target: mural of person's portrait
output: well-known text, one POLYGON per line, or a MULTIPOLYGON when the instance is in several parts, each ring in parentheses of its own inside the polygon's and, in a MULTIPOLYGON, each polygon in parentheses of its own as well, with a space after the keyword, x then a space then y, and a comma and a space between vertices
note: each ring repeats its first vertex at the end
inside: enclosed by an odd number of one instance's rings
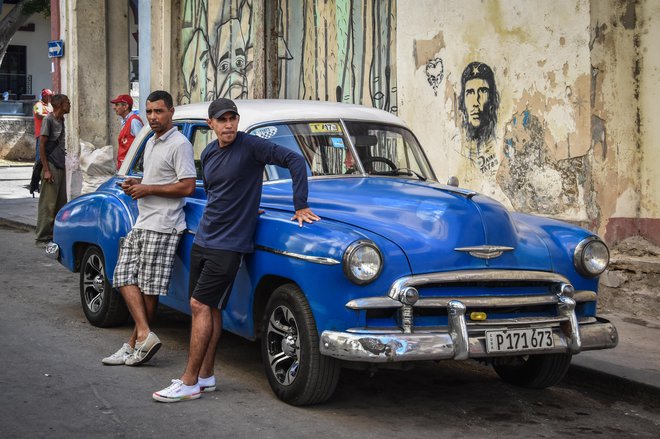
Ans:
POLYGON ((235 99, 248 98, 249 78, 252 73, 252 11, 251 0, 182 0, 182 32, 181 36, 182 52, 181 74, 183 85, 180 95, 180 103, 187 103, 212 100, 221 97, 235 99))
POLYGON ((217 96, 232 99, 238 99, 247 98, 248 94, 248 82, 246 72, 250 66, 247 57, 248 46, 245 39, 241 21, 237 18, 231 18, 220 23, 216 29, 216 58, 218 61, 215 78, 216 81, 215 88, 217 96))
POLYGON ((493 71, 488 65, 480 62, 472 62, 464 69, 461 79, 461 92, 459 100, 459 107, 463 115, 463 125, 469 140, 482 144, 495 136, 495 130, 497 122, 497 113, 499 106, 499 99, 493 71))

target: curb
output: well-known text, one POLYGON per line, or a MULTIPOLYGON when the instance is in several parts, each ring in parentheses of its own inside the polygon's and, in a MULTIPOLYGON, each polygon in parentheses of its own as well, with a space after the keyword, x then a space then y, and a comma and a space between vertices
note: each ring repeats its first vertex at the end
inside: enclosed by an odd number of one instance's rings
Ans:
POLYGON ((644 383, 605 372, 585 366, 572 364, 563 381, 565 383, 585 391, 593 390, 602 393, 614 396, 618 396, 623 395, 634 398, 638 401, 653 407, 660 407, 660 388, 644 383))
POLYGON ((32 232, 36 231, 36 226, 30 225, 23 222, 13 220, 1 217, 0 218, 0 225, 5 227, 24 231, 28 232, 32 232))

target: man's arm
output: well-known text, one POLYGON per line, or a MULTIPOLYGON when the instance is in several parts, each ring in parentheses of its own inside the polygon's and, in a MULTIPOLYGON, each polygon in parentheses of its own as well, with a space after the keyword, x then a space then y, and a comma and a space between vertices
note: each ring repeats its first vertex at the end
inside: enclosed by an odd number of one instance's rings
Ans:
POLYGON ((312 223, 321 219, 307 206, 308 186, 305 158, 303 156, 269 141, 264 140, 268 153, 265 162, 269 164, 274 164, 289 169, 292 178, 293 188, 293 198, 295 213, 291 220, 297 220, 301 228, 304 222, 312 223))
POLYGON ((39 142, 40 158, 42 164, 43 174, 43 182, 53 182, 54 180, 52 173, 49 167, 47 154, 46 151, 46 145, 48 141, 51 130, 50 121, 49 119, 45 119, 42 124, 41 131, 39 138, 39 142))
POLYGON ((132 136, 136 136, 143 126, 142 122, 138 118, 134 118, 131 120, 130 131, 132 136))
POLYGON ((194 193, 196 180, 195 178, 184 178, 172 184, 160 185, 147 185, 139 183, 127 184, 121 185, 125 193, 135 199, 142 198, 149 195, 153 195, 171 198, 179 198, 192 195, 194 193))
POLYGON ((176 146, 172 152, 172 157, 176 173, 179 179, 176 183, 161 185, 146 185, 139 182, 131 185, 123 191, 134 199, 138 199, 149 195, 153 195, 171 198, 179 198, 192 195, 194 193, 196 184, 196 172, 194 164, 193 151, 193 147, 187 140, 176 146))

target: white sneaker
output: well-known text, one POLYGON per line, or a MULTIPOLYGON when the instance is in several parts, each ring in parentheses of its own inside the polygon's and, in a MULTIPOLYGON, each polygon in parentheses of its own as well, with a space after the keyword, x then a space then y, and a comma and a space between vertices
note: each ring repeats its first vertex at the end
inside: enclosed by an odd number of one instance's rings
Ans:
POLYGON ((124 343, 122 347, 117 351, 111 355, 102 359, 102 363, 106 365, 124 365, 127 359, 133 354, 134 350, 128 343, 124 343))
POLYGON ((149 361, 160 348, 162 344, 156 334, 150 331, 144 341, 135 343, 135 348, 133 354, 126 359, 125 364, 129 366, 137 366, 149 361))
POLYGON ((215 377, 213 374, 212 376, 204 378, 200 376, 199 378, 198 376, 198 384, 200 388, 201 392, 211 392, 216 390, 216 382, 215 377))
POLYGON ((171 385, 164 389, 154 393, 152 396, 154 400, 167 403, 189 400, 200 398, 201 394, 199 383, 192 386, 185 385, 180 379, 173 379, 171 385))

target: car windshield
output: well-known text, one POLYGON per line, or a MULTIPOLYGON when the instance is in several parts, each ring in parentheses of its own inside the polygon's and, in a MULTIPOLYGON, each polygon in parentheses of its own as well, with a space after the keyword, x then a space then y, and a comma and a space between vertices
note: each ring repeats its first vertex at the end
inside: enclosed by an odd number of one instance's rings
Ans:
MULTIPOLYGON (((313 176, 377 175, 382 176, 392 176, 422 180, 435 179, 431 168, 421 148, 410 131, 402 127, 362 121, 345 121, 345 128, 339 120, 325 122, 305 122, 274 124, 255 128, 249 133, 269 140, 300 153, 305 156, 313 176)), ((289 178, 288 171, 273 166, 272 179, 289 178)))

